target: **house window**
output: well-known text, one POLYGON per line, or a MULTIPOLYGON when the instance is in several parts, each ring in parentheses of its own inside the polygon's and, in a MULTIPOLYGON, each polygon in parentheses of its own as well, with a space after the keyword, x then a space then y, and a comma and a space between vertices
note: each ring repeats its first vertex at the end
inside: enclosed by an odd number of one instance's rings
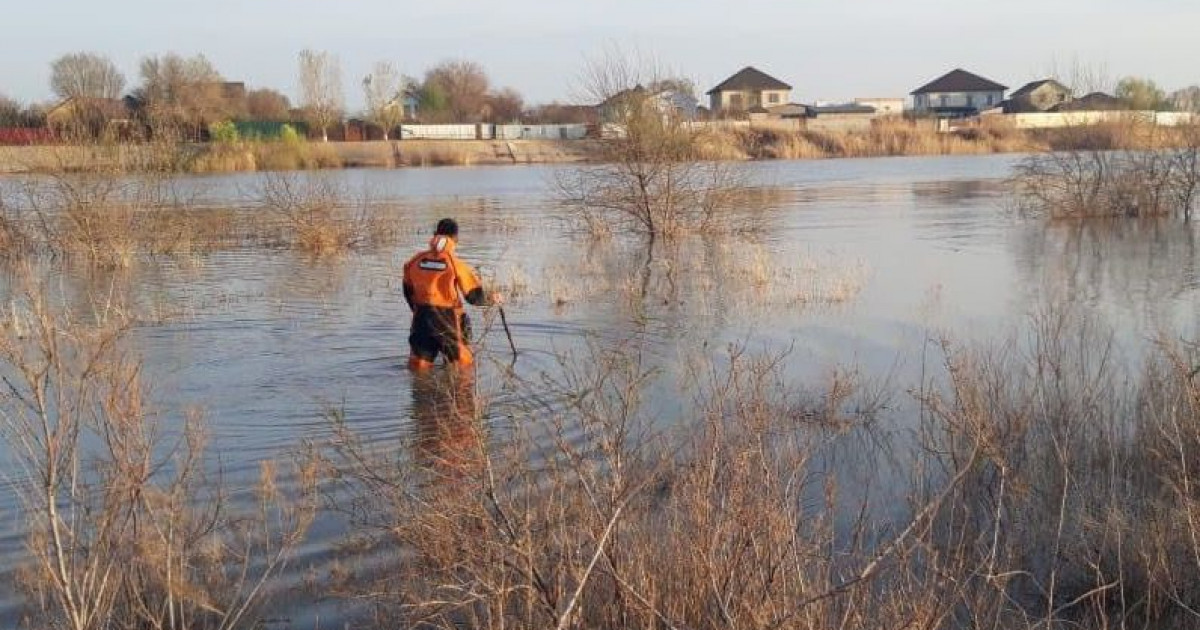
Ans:
POLYGON ((768 98, 769 99, 769 103, 774 104, 778 104, 780 100, 780 95, 776 93, 771 93, 768 98))
POLYGON ((974 95, 967 95, 967 105, 970 109, 975 107, 975 99, 974 95))
POLYGON ((729 100, 729 104, 731 109, 736 110, 740 110, 744 109, 743 95, 739 93, 735 93, 730 95, 729 100))
POLYGON ((992 94, 988 94, 987 97, 987 105, 991 106, 992 105, 994 104, 994 95, 992 94))
POLYGON ((940 95, 938 98, 939 107, 947 107, 948 103, 948 95, 940 95))

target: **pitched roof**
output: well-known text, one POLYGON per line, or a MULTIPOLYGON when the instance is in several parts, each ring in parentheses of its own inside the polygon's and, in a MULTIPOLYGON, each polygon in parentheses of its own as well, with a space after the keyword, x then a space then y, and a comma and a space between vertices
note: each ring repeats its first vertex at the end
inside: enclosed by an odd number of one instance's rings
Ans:
POLYGON ((1067 92, 1071 90, 1061 83, 1053 79, 1048 78, 1028 83, 1011 94, 1009 98, 1019 98, 1027 95, 1031 93, 1044 85, 1051 84, 1067 92))
POLYGON ((623 89, 610 96, 598 105, 600 107, 614 106, 624 104, 630 100, 635 98, 640 99, 645 97, 648 92, 646 88, 638 83, 635 87, 623 89))
POLYGON ((872 114, 876 112, 876 108, 872 106, 852 103, 847 103, 843 104, 839 104, 816 106, 810 109, 814 115, 829 114, 872 114))
POLYGON ((1119 98, 1101 92, 1093 92, 1077 99, 1059 104, 1050 110, 1055 112, 1074 111, 1119 111, 1129 109, 1128 105, 1119 98))
POLYGON ((956 69, 911 92, 913 95, 930 93, 949 92, 986 92, 1006 90, 1008 87, 961 69, 956 69))
POLYGON ((719 92, 741 90, 791 90, 791 86, 748 65, 713 88, 706 93, 710 95, 719 92))

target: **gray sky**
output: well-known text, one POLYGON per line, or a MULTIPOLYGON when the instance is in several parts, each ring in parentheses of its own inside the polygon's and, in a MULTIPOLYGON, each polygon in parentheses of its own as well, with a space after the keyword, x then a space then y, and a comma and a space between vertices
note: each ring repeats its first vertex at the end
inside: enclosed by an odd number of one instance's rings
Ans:
POLYGON ((1047 73, 1051 66, 1069 67, 1076 60, 1113 78, 1133 74, 1150 77, 1169 90, 1200 82, 1200 0, 649 0, 426 0, 419 2, 388 0, 46 0, 39 2, 0 1, 6 25, 0 43, 0 92, 23 101, 50 101, 48 63, 60 54, 87 49, 111 57, 134 85, 137 81, 137 62, 142 56, 173 51, 185 54, 205 53, 228 80, 242 80, 254 87, 274 87, 296 96, 296 54, 305 47, 334 51, 342 61, 347 104, 353 109, 362 104, 359 80, 376 60, 390 59, 405 73, 419 76, 429 66, 448 57, 481 61, 497 86, 515 86, 531 103, 570 99, 584 63, 613 47, 635 50, 696 81, 702 92, 745 65, 753 65, 795 86, 794 101, 836 100, 862 96, 901 96, 954 67, 963 67, 1014 88, 1047 73))

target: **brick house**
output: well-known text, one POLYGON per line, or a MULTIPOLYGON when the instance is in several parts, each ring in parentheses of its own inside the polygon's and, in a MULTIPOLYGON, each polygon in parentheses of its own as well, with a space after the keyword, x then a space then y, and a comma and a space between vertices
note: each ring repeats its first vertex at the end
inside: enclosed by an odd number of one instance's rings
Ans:
POLYGON ((749 111, 756 108, 771 108, 789 103, 792 86, 752 67, 745 67, 707 92, 710 101, 709 110, 715 115, 735 114, 749 111))

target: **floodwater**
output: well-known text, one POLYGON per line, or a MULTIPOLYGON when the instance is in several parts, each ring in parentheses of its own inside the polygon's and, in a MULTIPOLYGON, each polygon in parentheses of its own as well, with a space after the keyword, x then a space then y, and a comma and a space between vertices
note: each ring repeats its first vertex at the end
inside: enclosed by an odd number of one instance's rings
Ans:
MULTIPOLYGON (((424 245, 436 219, 453 214, 461 222, 461 256, 510 289, 506 309, 518 355, 513 369, 530 380, 556 369, 561 355, 585 355, 590 344, 633 344, 668 374, 700 352, 720 355, 730 343, 767 351, 788 351, 789 374, 817 385, 835 366, 846 366, 905 387, 914 384, 929 358, 929 340, 944 335, 960 340, 995 341, 1019 332, 1045 304, 1066 304, 1104 319, 1126 361, 1135 362, 1146 342, 1161 331, 1190 335, 1199 298, 1195 230, 1179 222, 1050 225, 1008 212, 1005 186, 1014 156, 989 156, 752 163, 745 166, 757 183, 779 189, 757 235, 646 248, 623 241, 592 243, 557 218, 552 184, 561 166, 343 171, 312 176, 337 178, 347 191, 361 191, 377 203, 403 205, 412 215, 401 246, 318 260, 296 252, 251 247, 175 260, 140 263, 128 272, 57 278, 72 294, 87 295, 128 287, 138 305, 169 315, 134 332, 161 415, 171 423, 190 407, 203 409, 215 459, 227 480, 248 482, 263 459, 285 458, 304 441, 329 437, 331 408, 342 412, 349 427, 370 443, 400 445, 417 430, 419 394, 405 368, 408 313, 400 291, 399 270, 405 259, 424 245)), ((201 205, 250 205, 257 174, 181 178, 201 205)), ((6 574, 20 562, 24 524, 8 479, 0 485, 0 569, 6 574)), ((497 320, 476 312, 484 382, 510 361, 507 343, 497 320)), ((341 534, 335 518, 322 518, 294 564, 292 578, 320 565, 341 534)), ((0 625, 11 626, 21 607, 10 591, 0 593, 0 625)), ((314 605, 280 612, 300 627, 319 612, 314 605)), ((659 404, 663 423, 672 422, 669 394, 659 404)))

